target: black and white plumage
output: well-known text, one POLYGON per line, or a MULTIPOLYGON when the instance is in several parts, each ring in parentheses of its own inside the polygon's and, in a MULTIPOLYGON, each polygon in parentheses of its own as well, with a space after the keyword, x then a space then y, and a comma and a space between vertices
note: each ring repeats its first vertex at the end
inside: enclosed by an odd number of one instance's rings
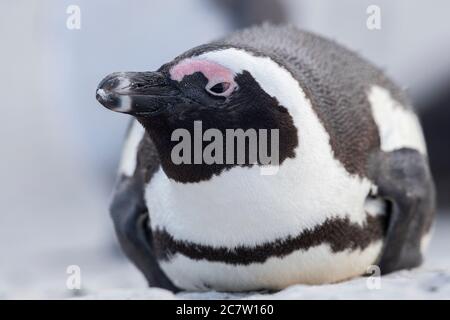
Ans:
POLYGON ((379 264, 383 273, 419 265, 432 222, 434 207, 434 188, 427 161, 426 148, 419 122, 403 93, 377 69, 354 53, 329 40, 294 28, 264 25, 239 32, 219 41, 192 49, 154 72, 130 73, 114 73, 101 81, 96 98, 109 109, 133 115, 137 120, 131 124, 122 160, 119 179, 111 209, 118 237, 127 255, 145 275, 150 285, 172 289, 204 290, 209 289, 234 291, 283 288, 296 283, 314 284, 336 282, 364 274, 370 265, 379 264), (176 143, 171 141, 171 132, 178 127, 192 131, 194 120, 201 120, 204 128, 216 128, 222 131, 228 128, 277 128, 280 132, 280 168, 276 175, 261 175, 258 165, 174 165, 170 159, 170 151, 176 143), (215 85, 226 82, 227 86, 217 94, 210 89, 215 85))

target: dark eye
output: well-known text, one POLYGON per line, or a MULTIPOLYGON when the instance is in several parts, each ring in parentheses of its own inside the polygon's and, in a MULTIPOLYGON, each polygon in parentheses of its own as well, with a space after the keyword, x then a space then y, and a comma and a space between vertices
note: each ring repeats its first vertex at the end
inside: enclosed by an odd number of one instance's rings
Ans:
POLYGON ((231 85, 229 82, 222 82, 216 84, 211 87, 207 87, 206 89, 210 94, 218 96, 222 96, 223 95, 227 92, 231 85))

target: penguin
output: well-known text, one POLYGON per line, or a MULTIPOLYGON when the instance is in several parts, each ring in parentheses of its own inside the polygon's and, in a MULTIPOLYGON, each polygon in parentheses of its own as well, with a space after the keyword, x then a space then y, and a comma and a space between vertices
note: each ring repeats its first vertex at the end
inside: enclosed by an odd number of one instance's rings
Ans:
POLYGON ((235 32, 224 38, 189 50, 153 72, 118 72, 110 74, 100 82, 96 92, 97 99, 105 108, 133 116, 125 145, 110 211, 119 241, 125 253, 144 275, 149 285, 171 290, 220 291, 279 290, 294 284, 317 284, 334 283, 364 275, 376 265, 383 274, 420 265, 431 233, 435 204, 435 193, 421 126, 408 98, 383 72, 353 52, 330 40, 292 26, 278 26, 265 24, 235 32), (203 128, 224 132, 228 129, 277 129, 279 134, 278 147, 279 159, 277 173, 269 175, 260 174, 264 163, 174 163, 171 153, 176 144, 171 133, 181 128, 192 134, 196 121, 201 121, 203 128))

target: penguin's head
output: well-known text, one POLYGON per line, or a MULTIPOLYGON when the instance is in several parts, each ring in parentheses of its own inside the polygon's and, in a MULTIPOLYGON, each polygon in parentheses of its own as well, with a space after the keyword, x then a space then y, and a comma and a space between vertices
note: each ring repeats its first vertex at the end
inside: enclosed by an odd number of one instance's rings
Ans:
MULTIPOLYGON (((177 143, 170 138, 174 130, 182 128, 194 134, 194 122, 201 121, 203 132, 209 129, 216 129, 225 134, 227 129, 241 130, 279 129, 279 162, 295 155, 294 150, 297 144, 297 130, 287 109, 273 96, 264 91, 250 70, 246 70, 245 66, 231 67, 219 59, 209 58, 202 49, 202 54, 195 55, 183 55, 164 65, 155 72, 118 72, 110 74, 101 81, 96 92, 97 100, 108 109, 134 116, 145 128, 155 143, 163 160, 169 157, 170 152, 177 143)), ((202 172, 217 173, 230 166, 214 164, 208 168, 201 168, 202 172)), ((220 56, 221 52, 214 49, 213 53, 220 56)))

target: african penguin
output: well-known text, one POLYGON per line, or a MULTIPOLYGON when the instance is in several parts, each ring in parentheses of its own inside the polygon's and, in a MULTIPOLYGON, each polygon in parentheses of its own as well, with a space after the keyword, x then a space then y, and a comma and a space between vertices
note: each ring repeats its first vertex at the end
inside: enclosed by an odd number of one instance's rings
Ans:
POLYGON ((111 207, 111 212, 119 242, 127 255, 143 273, 150 285, 176 290, 201 290, 240 291, 267 289, 281 289, 293 284, 318 284, 338 282, 365 274, 371 265, 378 265, 383 273, 419 266, 432 223, 435 202, 433 181, 429 170, 425 144, 419 121, 404 93, 379 70, 356 54, 330 40, 289 26, 262 25, 234 33, 223 39, 191 49, 153 72, 127 72, 110 74, 98 85, 97 98, 106 108, 134 116, 124 150, 119 177, 111 207), (194 135, 195 123, 201 121, 202 129, 216 129, 220 134, 229 129, 277 129, 279 133, 279 167, 275 174, 261 175, 262 163, 174 163, 171 153, 178 142, 173 140, 172 133, 181 128, 194 135))

